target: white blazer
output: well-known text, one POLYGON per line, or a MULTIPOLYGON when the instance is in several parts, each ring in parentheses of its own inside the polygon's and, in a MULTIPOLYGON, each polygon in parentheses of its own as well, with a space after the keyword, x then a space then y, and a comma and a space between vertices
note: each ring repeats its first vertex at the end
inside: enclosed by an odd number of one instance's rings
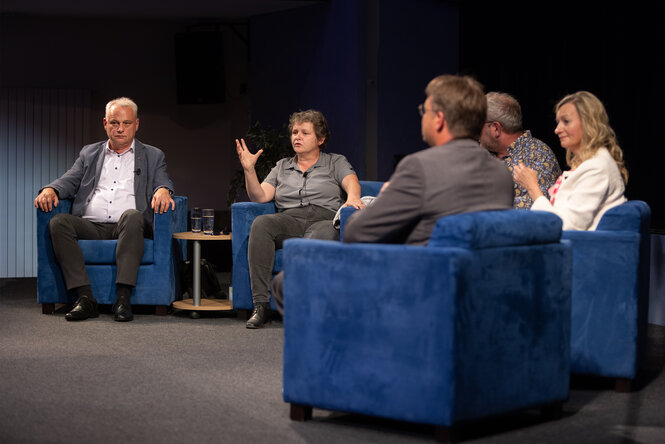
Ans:
POLYGON ((562 174, 562 183, 557 193, 553 204, 544 196, 538 197, 530 209, 553 212, 563 220, 563 230, 595 230, 603 214, 609 209, 627 201, 624 195, 625 187, 621 174, 614 160, 606 148, 600 148, 592 158, 582 162, 574 171, 567 171, 562 174))

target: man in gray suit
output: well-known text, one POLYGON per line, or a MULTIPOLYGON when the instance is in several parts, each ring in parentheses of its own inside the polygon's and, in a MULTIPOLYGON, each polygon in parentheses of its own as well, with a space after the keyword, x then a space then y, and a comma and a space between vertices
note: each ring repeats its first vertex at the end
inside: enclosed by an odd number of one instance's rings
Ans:
POLYGON ((173 188, 166 171, 166 165, 163 152, 155 147, 143 144, 134 138, 139 126, 138 107, 132 100, 123 97, 111 101, 107 104, 103 124, 109 139, 83 147, 75 163, 65 174, 41 189, 33 204, 43 211, 51 211, 53 207, 58 205, 60 199, 74 198, 71 214, 59 214, 53 217, 49 225, 55 256, 60 266, 68 290, 75 289, 78 297, 75 306, 65 317, 68 321, 80 320, 98 316, 97 303, 92 293, 81 251, 77 241, 81 239, 118 239, 116 251, 117 275, 116 282, 117 294, 113 309, 115 321, 131 321, 133 317, 130 302, 131 291, 135 285, 144 245, 143 238, 152 236, 153 212, 163 213, 176 207, 172 198, 173 188))
POLYGON ((399 163, 387 186, 379 194, 372 204, 352 215, 344 227, 344 242, 401 243, 419 245, 427 244, 436 221, 443 216, 469 212, 512 208, 513 196, 513 180, 507 167, 481 147, 477 142, 485 122, 487 105, 482 85, 470 77, 442 75, 430 81, 425 91, 427 98, 420 106, 422 136, 429 148, 407 156, 399 163))

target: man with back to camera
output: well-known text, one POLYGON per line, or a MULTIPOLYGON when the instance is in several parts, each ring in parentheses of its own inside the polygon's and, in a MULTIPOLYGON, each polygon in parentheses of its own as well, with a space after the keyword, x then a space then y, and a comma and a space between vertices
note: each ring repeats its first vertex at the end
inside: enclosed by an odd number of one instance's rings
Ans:
MULTIPOLYGON (((477 142, 485 120, 487 107, 482 85, 468 76, 441 75, 430 81, 425 91, 427 98, 419 107, 423 140, 428 144, 428 148, 404 157, 398 165, 387 186, 383 188, 372 204, 354 213, 345 224, 343 242, 348 243, 356 242, 375 243, 402 243, 416 245, 427 245, 437 219, 455 214, 479 211, 511 209, 513 201, 513 178, 505 164, 489 154, 477 142)), ((270 284, 280 312, 283 306, 283 272, 279 272, 270 284)))
POLYGON ((59 178, 41 189, 34 201, 34 206, 46 212, 57 206, 60 199, 74 198, 71 214, 57 214, 50 220, 49 229, 56 259, 61 269, 67 289, 77 291, 77 300, 73 309, 64 316, 67 321, 76 321, 98 316, 98 308, 88 278, 82 253, 78 243, 78 239, 117 239, 116 256, 117 271, 116 286, 116 302, 113 307, 115 321, 131 321, 133 317, 130 302, 144 248, 144 237, 152 237, 153 211, 161 214, 176 207, 172 198, 173 188, 166 171, 166 165, 163 152, 157 148, 143 144, 134 138, 139 126, 138 107, 131 99, 123 97, 108 102, 103 123, 109 140, 84 146, 72 167, 59 178))
POLYGON ((425 91, 427 98, 419 107, 423 140, 431 147, 407 156, 399 163, 387 186, 381 192, 370 206, 353 214, 344 227, 344 242, 372 242, 423 245, 427 244, 436 221, 443 216, 461 213, 512 208, 513 198, 513 182, 511 174, 504 164, 491 156, 477 142, 485 120, 487 107, 481 83, 467 76, 441 75, 430 81, 425 91))
MULTIPOLYGON (((530 130, 523 130, 521 106, 515 98, 505 93, 491 92, 486 94, 488 107, 486 120, 480 138, 480 144, 498 158, 504 161, 512 173, 514 165, 521 163, 536 171, 540 188, 544 195, 548 197, 548 190, 556 181, 561 174, 561 170, 556 157, 547 144, 532 136, 530 130)), ((530 209, 533 203, 532 199, 524 187, 515 182, 514 187, 514 208, 530 209)))

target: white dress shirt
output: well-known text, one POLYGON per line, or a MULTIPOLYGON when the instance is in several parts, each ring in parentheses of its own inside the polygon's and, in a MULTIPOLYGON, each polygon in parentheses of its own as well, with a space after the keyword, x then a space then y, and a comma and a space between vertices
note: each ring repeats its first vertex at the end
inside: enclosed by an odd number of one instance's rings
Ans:
POLYGON ((128 209, 136 209, 134 185, 135 171, 134 140, 128 150, 120 154, 110 150, 107 140, 104 151, 105 155, 101 175, 96 188, 88 204, 83 217, 94 222, 116 223, 124 211, 128 209))

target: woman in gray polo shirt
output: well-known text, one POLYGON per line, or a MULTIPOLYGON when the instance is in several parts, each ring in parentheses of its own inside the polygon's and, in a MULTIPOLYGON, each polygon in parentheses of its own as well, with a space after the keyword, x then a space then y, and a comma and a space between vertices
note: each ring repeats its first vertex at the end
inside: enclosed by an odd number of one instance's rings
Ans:
POLYGON ((272 274, 275 252, 286 238, 303 237, 332 240, 339 240, 339 233, 333 226, 333 219, 339 206, 363 207, 360 197, 360 184, 352 167, 343 155, 322 152, 330 136, 325 118, 318 110, 308 110, 292 114, 288 125, 295 156, 279 160, 263 182, 259 182, 255 169, 256 162, 263 150, 258 150, 255 155, 249 151, 243 139, 236 140, 237 153, 244 171, 246 188, 251 201, 261 203, 274 201, 278 213, 258 216, 251 226, 248 247, 248 259, 254 307, 253 314, 246 324, 247 328, 260 328, 270 320, 270 300, 269 285, 272 274))

